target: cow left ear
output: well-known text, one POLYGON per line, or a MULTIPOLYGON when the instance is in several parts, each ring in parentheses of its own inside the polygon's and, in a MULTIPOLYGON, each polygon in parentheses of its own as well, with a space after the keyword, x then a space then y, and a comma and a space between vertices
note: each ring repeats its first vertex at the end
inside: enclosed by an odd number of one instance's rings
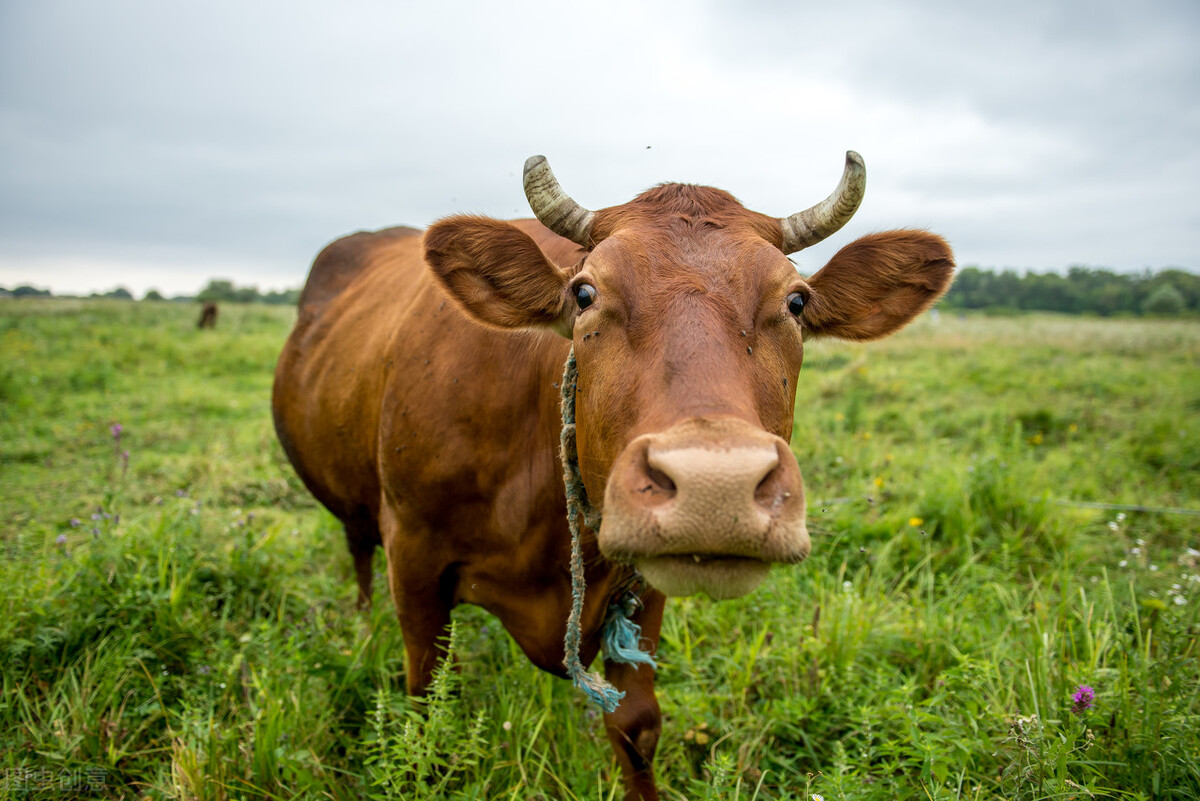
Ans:
POLYGON ((808 280, 810 292, 801 315, 805 328, 811 336, 826 336, 850 340, 870 340, 887 336, 905 325, 934 303, 950 285, 955 267, 951 247, 940 237, 923 231, 901 230, 868 235, 844 247, 820 270, 808 280))
POLYGON ((443 288, 471 316, 482 323, 507 329, 546 327, 570 338, 574 317, 574 306, 568 302, 567 276, 547 259, 539 247, 528 235, 506 222, 484 217, 456 216, 440 221, 429 228, 424 237, 425 259, 443 288))

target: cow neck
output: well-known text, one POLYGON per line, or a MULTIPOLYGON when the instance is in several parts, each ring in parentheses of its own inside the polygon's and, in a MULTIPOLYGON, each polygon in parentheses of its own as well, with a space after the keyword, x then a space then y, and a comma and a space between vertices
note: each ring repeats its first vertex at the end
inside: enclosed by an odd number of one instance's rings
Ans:
MULTIPOLYGON (((561 388, 562 429, 560 439, 560 454, 563 467, 568 519, 571 533, 571 554, 570 563, 572 603, 566 626, 564 667, 575 685, 592 701, 609 713, 614 712, 625 694, 596 673, 587 671, 580 658, 582 608, 586 589, 581 544, 582 529, 586 527, 598 533, 601 523, 601 513, 590 501, 579 470, 576 430, 575 401, 578 388, 578 375, 573 345, 565 365, 561 388)), ((604 658, 609 661, 655 666, 654 658, 640 647, 640 627, 629 618, 640 604, 637 589, 645 583, 634 570, 628 585, 617 593, 607 609, 601 636, 604 658)))

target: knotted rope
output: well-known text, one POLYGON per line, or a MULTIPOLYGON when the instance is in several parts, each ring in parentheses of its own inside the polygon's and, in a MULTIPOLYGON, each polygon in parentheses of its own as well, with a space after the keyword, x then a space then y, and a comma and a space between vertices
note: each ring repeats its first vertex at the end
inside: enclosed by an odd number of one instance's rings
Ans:
MULTIPOLYGON (((571 557, 570 562, 572 602, 564 639, 565 653, 564 666, 573 682, 592 701, 609 713, 615 711, 624 694, 597 673, 587 671, 580 658, 581 623, 585 586, 581 541, 581 530, 584 525, 596 533, 601 526, 601 513, 590 503, 580 475, 576 439, 575 400, 578 376, 573 346, 565 365, 561 388, 562 431, 560 441, 560 453, 563 465, 567 504, 567 516, 571 533, 571 557)), ((602 648, 607 661, 656 666, 653 656, 640 647, 641 628, 629 619, 641 603, 633 586, 615 597, 615 602, 609 605, 602 628, 602 648)))

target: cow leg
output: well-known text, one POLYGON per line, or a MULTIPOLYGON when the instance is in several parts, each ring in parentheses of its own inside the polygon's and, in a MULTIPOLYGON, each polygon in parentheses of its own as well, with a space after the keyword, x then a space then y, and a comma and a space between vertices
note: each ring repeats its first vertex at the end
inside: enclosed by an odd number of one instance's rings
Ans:
MULTIPOLYGON (((655 673, 649 666, 610 662, 606 660, 604 664, 606 678, 618 689, 626 693, 615 712, 604 714, 606 730, 622 770, 626 786, 626 801, 653 801, 658 798, 652 764, 661 730, 661 713, 654 691, 655 673)), ((644 605, 631 619, 642 627, 642 637, 651 644, 651 653, 657 650, 666 597, 656 590, 650 589, 642 597, 644 605)))
POLYGON ((343 521, 348 547, 352 556, 359 590, 357 604, 358 610, 369 610, 372 604, 373 558, 375 550, 381 540, 378 526, 368 512, 364 510, 358 514, 343 521))
POLYGON ((444 566, 430 563, 430 559, 412 551, 412 543, 430 541, 407 529, 401 530, 394 511, 385 506, 380 522, 387 561, 389 584, 401 627, 406 653, 406 689, 410 695, 419 696, 424 694, 432 680, 433 672, 445 656, 453 605, 452 584, 443 574, 444 566))

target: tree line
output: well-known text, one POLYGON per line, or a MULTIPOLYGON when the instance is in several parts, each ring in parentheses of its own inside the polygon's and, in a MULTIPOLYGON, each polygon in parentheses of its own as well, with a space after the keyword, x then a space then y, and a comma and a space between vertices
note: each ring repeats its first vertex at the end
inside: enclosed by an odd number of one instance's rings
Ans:
POLYGON ((1200 276, 1177 269, 1128 274, 1075 265, 1065 273, 1018 273, 1009 269, 999 272, 972 267, 960 269, 950 290, 940 302, 941 308, 949 310, 1044 311, 1105 316, 1180 316, 1200 313, 1200 276))
MULTIPOLYGON (((1019 273, 1013 270, 997 271, 970 266, 959 270, 950 290, 938 305, 945 310, 990 310, 996 312, 1040 311, 1107 316, 1187 316, 1200 314, 1200 276, 1178 269, 1125 273, 1074 265, 1065 273, 1019 273)), ((212 279, 197 296, 172 296, 171 301, 296 305, 301 289, 260 292, 256 286, 239 287, 228 279, 212 279)), ((10 291, 0 287, 0 296, 25 297, 53 297, 50 291, 23 285, 10 291)), ((120 287, 106 293, 94 293, 88 297, 133 300, 133 295, 126 288, 120 287)), ((142 299, 150 301, 169 300, 156 290, 150 290, 142 299)))
MULTIPOLYGON (((155 289, 148 290, 141 300, 147 301, 202 302, 261 303, 275 305, 296 305, 300 292, 299 288, 276 291, 260 292, 256 286, 237 287, 232 281, 224 279, 212 279, 205 288, 196 295, 178 295, 168 298, 155 289)), ((106 293, 93 293, 87 296, 67 295, 54 295, 49 289, 41 289, 28 285, 20 285, 11 290, 0 287, 0 297, 29 298, 97 299, 134 300, 134 296, 126 287, 118 287, 106 293)))

